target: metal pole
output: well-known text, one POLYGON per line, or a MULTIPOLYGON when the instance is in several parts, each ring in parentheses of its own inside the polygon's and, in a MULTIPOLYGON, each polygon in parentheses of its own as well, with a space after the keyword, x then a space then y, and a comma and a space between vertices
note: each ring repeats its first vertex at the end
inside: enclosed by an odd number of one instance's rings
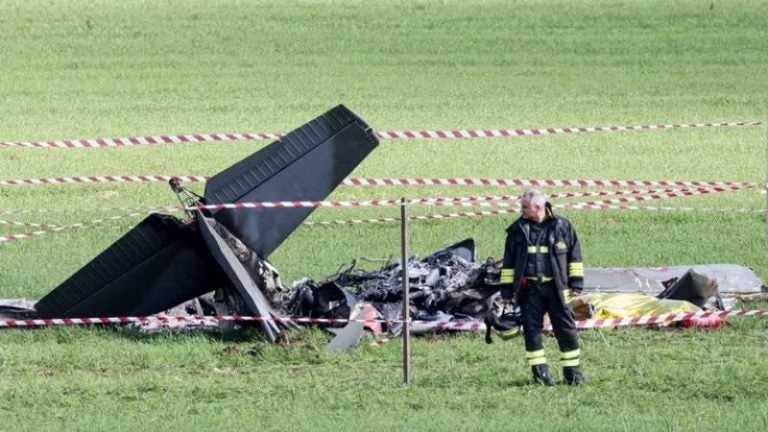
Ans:
POLYGON ((401 212, 401 259, 403 291, 403 307, 402 311, 403 323, 402 336, 403 334, 403 374, 404 384, 410 385, 411 381, 410 342, 410 322, 409 301, 410 297, 409 288, 408 261, 409 251, 408 252, 409 237, 408 214, 405 198, 401 198, 401 202, 400 206, 401 212))
POLYGON ((765 239, 766 249, 768 252, 768 118, 767 118, 763 125, 765 130, 764 135, 764 142, 766 154, 766 158, 764 162, 766 164, 765 169, 765 174, 764 183, 762 189, 763 192, 766 193, 766 206, 763 212, 763 216, 765 219, 765 239))

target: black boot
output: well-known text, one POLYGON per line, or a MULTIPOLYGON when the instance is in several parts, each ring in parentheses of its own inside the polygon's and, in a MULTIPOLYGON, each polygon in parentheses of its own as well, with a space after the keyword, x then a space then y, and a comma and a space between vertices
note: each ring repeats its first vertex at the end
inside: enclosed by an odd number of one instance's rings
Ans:
POLYGON ((552 386, 555 384, 549 372, 548 364, 541 364, 539 365, 532 366, 532 369, 534 380, 537 383, 546 386, 552 386))
POLYGON ((574 386, 582 384, 586 381, 586 377, 582 373, 579 366, 573 367, 563 367, 563 375, 565 384, 574 386))

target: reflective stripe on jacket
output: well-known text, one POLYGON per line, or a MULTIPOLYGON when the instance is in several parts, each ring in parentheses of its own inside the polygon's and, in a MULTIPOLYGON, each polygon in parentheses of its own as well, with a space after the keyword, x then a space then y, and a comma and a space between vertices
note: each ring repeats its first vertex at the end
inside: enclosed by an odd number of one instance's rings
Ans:
MULTIPOLYGON (((569 289, 577 292, 583 290, 583 278, 584 274, 580 243, 574 228, 566 218, 556 215, 551 215, 541 223, 555 225, 546 227, 546 237, 539 247, 546 247, 545 251, 538 249, 534 252, 546 252, 551 260, 554 281, 564 303, 568 302, 570 296, 563 292, 569 289)), ((508 227, 501 274, 502 296, 507 297, 518 296, 526 270, 527 260, 529 256, 529 247, 533 247, 530 240, 530 221, 521 217, 508 227)))

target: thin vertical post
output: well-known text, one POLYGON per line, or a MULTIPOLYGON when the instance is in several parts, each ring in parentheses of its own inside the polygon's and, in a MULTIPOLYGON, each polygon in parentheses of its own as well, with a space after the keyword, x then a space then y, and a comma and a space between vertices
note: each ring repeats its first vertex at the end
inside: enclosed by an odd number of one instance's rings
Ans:
POLYGON ((404 384, 410 385, 411 381, 411 376, 410 323, 410 314, 409 305, 410 293, 408 267, 408 260, 409 252, 408 248, 409 240, 408 212, 405 198, 401 198, 401 202, 400 206, 401 212, 401 262, 403 290, 403 307, 402 311, 403 323, 403 328, 402 332, 403 338, 403 374, 404 384))
POLYGON ((765 242, 767 252, 768 250, 768 118, 765 119, 767 120, 763 122, 764 131, 764 143, 766 155, 764 160, 765 166, 765 172, 764 183, 762 186, 762 192, 766 194, 765 208, 763 210, 763 216, 765 219, 765 242))

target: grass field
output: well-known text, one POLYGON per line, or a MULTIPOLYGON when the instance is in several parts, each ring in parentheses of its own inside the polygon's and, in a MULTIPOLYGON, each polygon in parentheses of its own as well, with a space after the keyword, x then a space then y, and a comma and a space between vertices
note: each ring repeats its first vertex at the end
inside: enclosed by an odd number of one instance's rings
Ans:
MULTIPOLYGON (((287 131, 342 102, 380 130, 579 126, 765 120, 768 109, 768 5, 759 1, 411 1, 0 1, 0 142, 187 133, 287 131)), ((107 330, 69 329, 0 332, 0 430, 135 430, 150 423, 168 429, 348 430, 376 427, 386 430, 760 430, 768 428, 768 362, 765 357, 768 327, 760 320, 735 320, 729 328, 715 332, 626 330, 582 333, 585 367, 591 383, 579 389, 529 386, 521 340, 487 346, 476 336, 416 340, 414 348, 414 386, 402 387, 397 340, 378 348, 365 345, 345 356, 324 353, 325 334, 294 335, 289 346, 275 348, 251 333, 229 338, 207 335, 144 336, 107 330)), ((429 177, 676 179, 762 182, 766 174, 766 131, 762 126, 456 141, 384 141, 352 176, 429 177)), ((763 279, 768 278, 764 216, 732 210, 764 208, 765 196, 754 190, 670 200, 662 205, 697 208, 701 211, 563 210, 580 232, 587 266, 651 266, 723 262, 748 265, 763 279)), ((54 176, 137 174, 212 175, 263 146, 263 141, 81 150, 0 147, 0 179, 54 176)), ((0 298, 40 298, 140 220, 128 218, 91 228, 0 244, 0 298)), ((64 224, 127 213, 126 208, 176 204, 168 186, 158 184, 0 187, 0 220, 64 224)), ((399 250, 399 226, 383 224, 297 230, 270 259, 288 282, 304 276, 323 277, 353 258, 395 256, 399 250)), ((471 235, 477 239, 481 256, 500 257, 504 230, 515 216, 412 223, 412 251, 421 254, 471 235)), ((414 188, 340 188, 334 199, 516 193, 520 189, 414 188)), ((396 214, 397 210, 322 210, 312 221, 396 214)), ((412 208, 415 214, 443 213, 447 208, 412 208)), ((0 234, 25 232, 24 227, 0 225, 0 234)), ((553 339, 546 341, 550 358, 557 358, 553 339)))

